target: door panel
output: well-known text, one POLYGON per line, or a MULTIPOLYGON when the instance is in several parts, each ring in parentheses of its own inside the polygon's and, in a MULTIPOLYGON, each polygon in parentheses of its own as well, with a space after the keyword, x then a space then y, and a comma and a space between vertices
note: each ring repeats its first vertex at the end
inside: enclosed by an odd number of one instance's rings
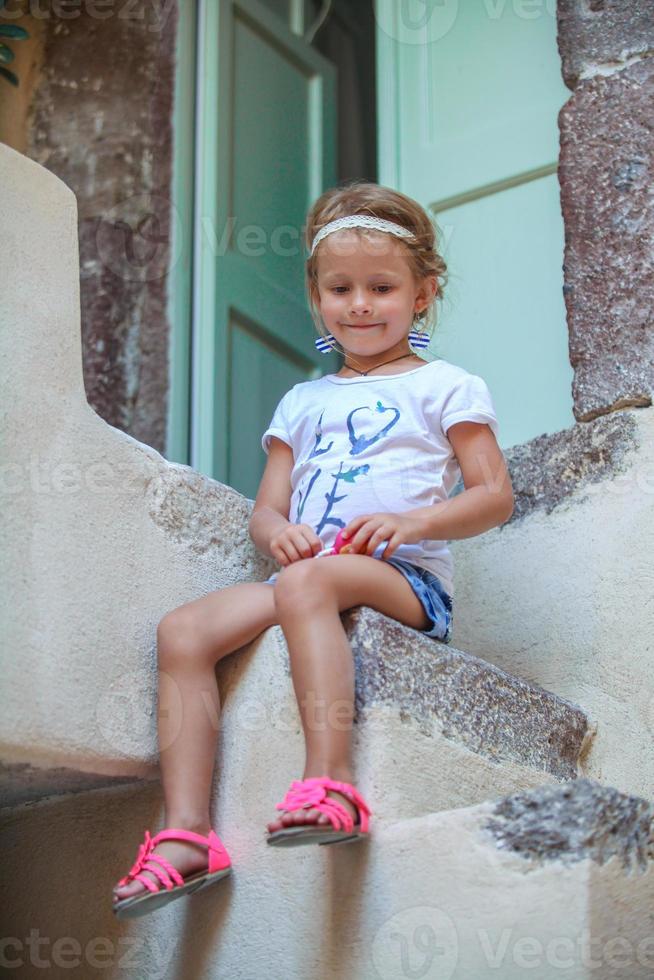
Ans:
POLYGON ((314 376, 314 367, 310 361, 295 355, 291 349, 272 346, 270 335, 262 338, 255 323, 235 314, 230 324, 229 376, 230 380, 229 403, 231 407, 228 432, 230 485, 236 488, 245 487, 253 490, 245 495, 254 499, 266 459, 260 444, 261 435, 268 424, 281 394, 288 390, 298 381, 314 376))
MULTIPOLYGON (((398 45, 398 66, 404 90, 399 136, 400 164, 405 178, 425 202, 441 201, 472 187, 480 187, 555 161, 558 155, 557 112, 570 94, 562 80, 556 38, 556 20, 541 4, 526 17, 517 4, 502 0, 457 3, 455 17, 446 16, 450 1, 439 16, 437 7, 426 26, 408 32, 414 43, 398 45)), ((414 2, 394 4, 400 26, 402 9, 425 6, 414 2)))
POLYGON ((453 0, 427 5, 417 0, 377 0, 379 103, 380 183, 387 183, 414 197, 432 212, 443 234, 443 249, 449 276, 431 352, 486 378, 499 415, 501 446, 506 447, 574 424, 562 271, 564 232, 556 173, 559 148, 557 115, 570 93, 562 82, 553 4, 528 5, 492 0, 461 4, 453 0))
POLYGON ((321 191, 335 183, 335 74, 333 66, 291 30, 279 16, 255 0, 204 0, 198 158, 196 315, 195 319, 192 448, 192 466, 254 499, 266 459, 259 440, 279 399, 292 384, 336 369, 336 357, 318 354, 314 345, 315 332, 305 297, 303 228, 306 211, 321 191))
POLYGON ((563 249, 563 231, 559 207, 559 187, 556 175, 550 175, 439 213, 436 218, 446 237, 444 256, 450 275, 443 311, 431 345, 432 352, 485 378, 490 386, 500 425, 500 444, 506 448, 545 432, 554 432, 574 424, 571 406, 572 369, 569 363, 565 308, 561 286, 561 257, 563 249))

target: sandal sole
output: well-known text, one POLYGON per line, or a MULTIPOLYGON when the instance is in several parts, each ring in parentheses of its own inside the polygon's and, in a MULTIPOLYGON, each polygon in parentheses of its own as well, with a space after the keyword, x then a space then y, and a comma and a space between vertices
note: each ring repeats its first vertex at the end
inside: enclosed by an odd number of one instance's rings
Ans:
POLYGON ((147 914, 177 899, 201 890, 214 884, 231 874, 233 868, 230 867, 208 876, 205 872, 200 872, 188 878, 182 886, 175 886, 171 891, 163 888, 156 893, 148 891, 144 894, 125 899, 113 905, 112 910, 117 919, 132 918, 147 914))
POLYGON ((267 844, 271 846, 286 847, 291 847, 311 844, 328 845, 353 842, 359 840, 369 838, 369 833, 343 834, 336 832, 313 832, 303 827, 289 828, 284 831, 279 831, 267 838, 267 844))

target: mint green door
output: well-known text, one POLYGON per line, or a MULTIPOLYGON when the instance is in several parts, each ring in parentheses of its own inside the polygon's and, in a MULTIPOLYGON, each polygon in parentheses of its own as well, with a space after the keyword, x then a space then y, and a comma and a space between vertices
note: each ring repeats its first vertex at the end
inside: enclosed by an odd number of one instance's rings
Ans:
POLYGON ((336 136, 334 67, 287 25, 280 15, 255 0, 205 0, 200 11, 199 84, 195 227, 196 276, 191 407, 191 466, 254 499, 266 459, 259 440, 281 395, 295 383, 335 369, 333 356, 320 355, 314 345, 315 332, 305 297, 303 225, 308 207, 323 190, 335 183, 336 136))
POLYGON ((493 0, 466 3, 449 0, 439 4, 376 0, 379 126, 379 179, 414 197, 431 210, 443 233, 443 254, 448 265, 449 279, 431 352, 484 377, 491 389, 500 425, 500 443, 504 448, 574 424, 562 271, 564 236, 557 173, 559 138, 556 115, 570 94, 562 81, 556 39, 555 2, 516 3, 493 0))

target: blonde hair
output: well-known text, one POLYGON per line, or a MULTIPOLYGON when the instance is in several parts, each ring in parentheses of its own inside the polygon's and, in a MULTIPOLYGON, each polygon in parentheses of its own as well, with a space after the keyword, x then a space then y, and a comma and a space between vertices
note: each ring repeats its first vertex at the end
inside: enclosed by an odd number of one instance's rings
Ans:
MULTIPOLYGON (((414 315, 413 325, 422 332, 429 332, 429 328, 436 325, 435 307, 436 299, 442 298, 444 287, 447 281, 447 266, 439 252, 437 243, 440 232, 436 223, 418 202, 396 190, 371 182, 355 180, 325 191, 316 201, 307 215, 305 227, 305 244, 309 253, 315 236, 321 228, 337 218, 355 214, 365 214, 392 221, 409 229, 417 240, 395 239, 400 243, 415 280, 418 284, 426 277, 435 277, 437 284, 436 295, 424 310, 414 315)), ((317 270, 321 242, 314 253, 307 258, 305 268, 308 305, 318 333, 323 337, 327 336, 315 301, 318 294, 318 281, 317 270)), ((351 228, 361 237, 369 232, 366 228, 351 228)), ((341 349, 335 340, 336 349, 341 349)))

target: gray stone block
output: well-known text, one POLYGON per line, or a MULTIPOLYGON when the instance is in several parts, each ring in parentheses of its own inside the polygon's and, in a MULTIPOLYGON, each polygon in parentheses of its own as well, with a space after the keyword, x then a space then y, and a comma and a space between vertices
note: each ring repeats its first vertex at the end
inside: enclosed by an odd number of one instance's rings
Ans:
POLYGON ((368 607, 362 606, 343 614, 344 625, 355 657, 355 722, 364 718, 366 709, 376 704, 392 704, 418 721, 426 734, 430 734, 437 722, 444 737, 463 745, 471 751, 497 762, 513 762, 549 773, 560 779, 574 779, 578 774, 578 760, 591 735, 590 722, 580 707, 544 689, 513 676, 483 660, 426 636, 368 607))
POLYGON ((562 209, 565 221, 564 294, 569 326, 569 354, 573 370, 573 410, 576 420, 585 422, 621 408, 651 406, 654 385, 654 200, 651 193, 651 175, 654 162, 654 115, 651 110, 654 87, 654 59, 648 58, 608 77, 597 76, 580 84, 559 115, 561 146, 559 169, 562 209))
POLYGON ((654 811, 649 802, 587 779, 580 779, 564 786, 545 785, 529 791, 517 793, 498 801, 486 828, 494 837, 499 847, 518 853, 527 859, 560 860, 569 864, 588 858, 601 865, 617 855, 623 868, 631 870, 637 867, 643 871, 654 857, 653 823, 654 811))
POLYGON ((584 71, 596 65, 619 65, 635 55, 643 55, 654 50, 654 15, 651 0, 576 0, 558 0, 557 9, 558 35, 558 46, 562 61, 562 71, 565 83, 571 88, 575 87, 584 71))

